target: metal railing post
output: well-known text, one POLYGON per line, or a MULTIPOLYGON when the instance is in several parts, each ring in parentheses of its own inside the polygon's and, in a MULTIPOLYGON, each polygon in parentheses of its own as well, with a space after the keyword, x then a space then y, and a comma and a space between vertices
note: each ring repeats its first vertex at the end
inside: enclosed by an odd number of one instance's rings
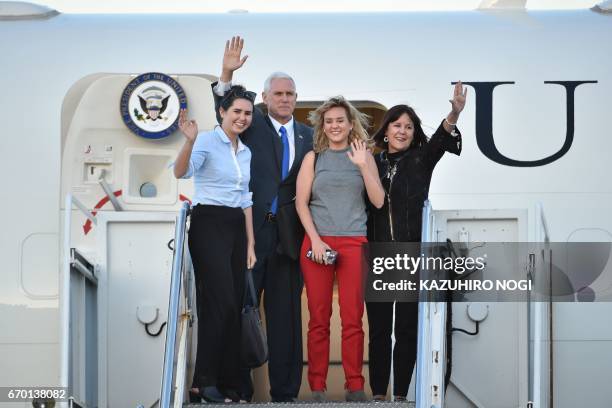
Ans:
MULTIPOLYGON (((418 345, 416 375, 416 408, 442 408, 444 404, 445 391, 444 374, 446 355, 445 344, 446 338, 445 334, 446 322, 446 303, 433 299, 427 291, 421 291, 419 295, 418 334, 418 345)), ((421 243, 427 243, 432 242, 431 230, 432 208, 430 201, 425 200, 422 216, 422 232, 421 243)), ((428 279, 428 271, 426 265, 421 270, 421 278, 428 279)))
POLYGON ((60 277, 60 299, 59 303, 60 323, 60 378, 59 387, 69 387, 70 338, 70 285, 71 263, 71 250, 70 246, 71 226, 71 215, 73 199, 72 194, 67 194, 65 198, 64 221, 63 261, 60 277))
POLYGON ((187 214, 189 209, 189 204, 184 202, 177 219, 174 242, 174 254, 170 288, 170 297, 168 311, 168 319, 165 348, 163 372, 160 402, 160 408, 169 408, 172 400, 173 382, 173 375, 175 360, 175 354, 178 322, 180 291, 182 276, 184 245, 187 214))

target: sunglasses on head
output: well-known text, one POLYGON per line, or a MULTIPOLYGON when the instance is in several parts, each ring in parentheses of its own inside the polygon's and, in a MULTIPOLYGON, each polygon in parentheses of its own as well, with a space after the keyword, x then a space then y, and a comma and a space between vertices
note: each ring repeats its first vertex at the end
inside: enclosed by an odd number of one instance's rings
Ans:
POLYGON ((244 98, 254 103, 254 102, 256 98, 256 94, 255 92, 239 89, 233 89, 228 92, 224 98, 226 100, 230 98, 244 98))

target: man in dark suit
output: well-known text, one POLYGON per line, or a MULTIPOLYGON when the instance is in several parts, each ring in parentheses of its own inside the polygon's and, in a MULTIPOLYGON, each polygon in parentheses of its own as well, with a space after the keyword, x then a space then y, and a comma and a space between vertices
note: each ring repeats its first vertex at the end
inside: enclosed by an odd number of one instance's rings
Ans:
MULTIPOLYGON (((304 156, 313 146, 313 129, 293 119, 297 96, 295 83, 289 75, 277 71, 266 79, 262 96, 267 109, 267 115, 255 108, 252 124, 240 137, 252 152, 250 189, 253 194, 253 221, 257 262, 253 272, 254 282, 260 296, 263 290, 269 355, 268 365, 270 382, 270 394, 274 402, 291 402, 297 397, 301 384, 302 368, 301 299, 303 283, 298 261, 289 257, 279 241, 279 226, 277 222, 277 212, 285 206, 294 206, 296 179, 304 156)), ((213 83, 213 93, 217 107, 230 87, 234 71, 242 67, 248 56, 241 57, 243 41, 239 36, 226 43, 222 73, 218 83, 213 83)), ((252 399, 253 389, 249 371, 245 376, 243 397, 248 400, 252 399)))

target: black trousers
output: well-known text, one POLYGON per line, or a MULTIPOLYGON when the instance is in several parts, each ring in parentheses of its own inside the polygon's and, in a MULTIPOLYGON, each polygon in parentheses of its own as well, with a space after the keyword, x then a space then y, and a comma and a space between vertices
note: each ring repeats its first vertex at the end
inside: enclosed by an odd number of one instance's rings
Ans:
POLYGON ((394 332, 396 341, 393 351, 393 367, 394 383, 393 396, 407 396, 412 374, 416 360, 417 350, 418 314, 418 302, 366 302, 369 326, 369 368, 370 384, 373 395, 386 395, 389 382, 391 365, 391 337, 393 325, 393 309, 395 304, 395 328, 394 332))
POLYGON ((238 390, 240 385, 240 352, 241 328, 240 319, 245 282, 246 260, 246 240, 245 217, 242 209, 207 205, 197 205, 192 210, 188 241, 189 248, 194 267, 197 301, 198 325, 198 340, 195 370, 193 381, 193 387, 217 386, 222 389, 238 390))
MULTIPOLYGON (((268 368, 270 383, 270 394, 273 401, 287 401, 297 397, 301 385, 303 364, 301 322, 301 296, 303 285, 303 280, 299 267, 299 263, 278 252, 278 233, 276 223, 266 221, 262 228, 256 234, 255 239, 257 263, 253 271, 254 284, 260 298, 263 290, 267 337, 269 352, 268 368)), ((242 396, 248 400, 252 400, 253 386, 249 370, 243 370, 242 396)))

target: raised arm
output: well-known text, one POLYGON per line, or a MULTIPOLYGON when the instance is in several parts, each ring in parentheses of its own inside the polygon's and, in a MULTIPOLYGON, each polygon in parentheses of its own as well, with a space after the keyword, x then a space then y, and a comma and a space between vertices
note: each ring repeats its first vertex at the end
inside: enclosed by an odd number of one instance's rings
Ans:
POLYGON ((461 134, 456 125, 460 115, 465 106, 466 101, 467 89, 463 87, 460 81, 454 86, 453 98, 449 101, 452 106, 451 110, 448 115, 444 118, 441 124, 428 142, 424 147, 425 151, 424 157, 427 165, 431 168, 435 166, 445 152, 452 153, 458 155, 461 153, 462 145, 462 139, 461 134))
POLYGON ((366 144, 359 140, 355 140, 351 145, 351 150, 347 152, 348 157, 360 170, 365 186, 369 201, 377 208, 380 209, 384 203, 384 191, 379 176, 377 167, 373 156, 367 149, 366 144))
POLYGON ((188 120, 186 110, 182 109, 179 115, 179 127, 185 138, 185 142, 178 155, 174 165, 174 174, 176 178, 182 178, 188 173, 193 147, 197 138, 198 130, 197 122, 194 120, 188 120))
POLYGON ((311 242, 313 254, 313 261, 320 263, 324 263, 325 255, 325 250, 330 248, 326 243, 322 241, 315 227, 309 207, 314 176, 315 153, 311 151, 304 156, 297 178, 296 185, 296 195, 295 204, 298 215, 311 242))
POLYGON ((224 95, 230 89, 234 71, 242 67, 248 57, 248 54, 241 58, 241 54, 244 44, 244 40, 239 36, 235 36, 230 40, 226 41, 222 64, 221 74, 218 82, 215 82, 211 85, 215 104, 215 112, 218 123, 221 123, 219 108, 224 95))
POLYGON ((242 50, 244 45, 244 40, 239 36, 235 36, 230 40, 226 41, 225 49, 222 64, 222 70, 220 78, 220 82, 229 83, 232 81, 234 71, 242 67, 248 57, 248 55, 241 57, 242 50))
POLYGON ((443 124, 444 128, 448 133, 452 133, 456 125, 460 115, 465 106, 467 93, 467 88, 463 88, 461 81, 458 81, 455 85, 454 89, 453 98, 449 101, 452 107, 450 113, 446 117, 443 124))

